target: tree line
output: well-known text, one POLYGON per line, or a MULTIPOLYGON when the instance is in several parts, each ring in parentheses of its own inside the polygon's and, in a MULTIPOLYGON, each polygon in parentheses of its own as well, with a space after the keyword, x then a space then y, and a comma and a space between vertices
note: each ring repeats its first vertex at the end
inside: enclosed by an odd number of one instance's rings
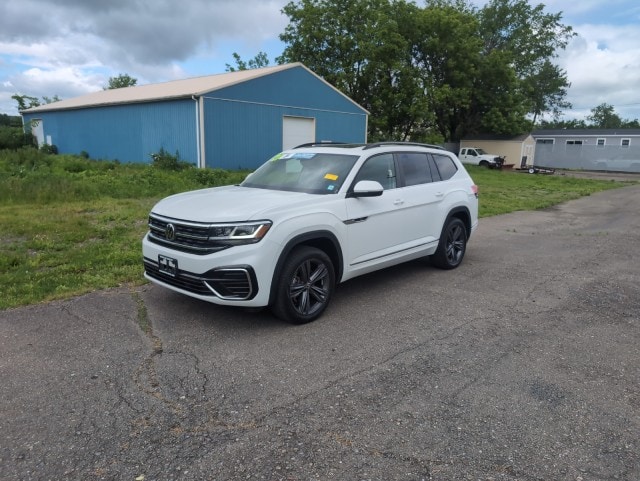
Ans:
POLYGON ((566 75, 553 61, 559 50, 564 49, 574 34, 571 27, 561 23, 561 14, 546 13, 543 5, 531 6, 527 0, 491 0, 480 9, 463 0, 426 0, 424 8, 406 0, 299 0, 288 3, 283 9, 290 22, 279 38, 286 44, 279 62, 300 61, 371 112, 369 130, 370 139, 422 140, 443 142, 456 141, 472 133, 518 134, 529 130, 543 113, 557 113, 569 106, 565 98, 569 85, 566 75))
MULTIPOLYGON (((280 37, 286 47, 276 63, 301 62, 371 112, 368 139, 419 140, 433 142, 456 142, 470 134, 484 133, 517 135, 538 128, 638 128, 638 120, 624 120, 616 114, 613 106, 605 103, 593 108, 586 120, 560 121, 563 109, 572 108, 566 97, 569 86, 566 73, 552 62, 574 35, 572 28, 562 23, 562 13, 548 14, 543 3, 532 7, 527 0, 490 0, 483 8, 476 8, 467 0, 426 0, 424 8, 406 0, 298 0, 289 2, 283 9, 290 22, 280 37)), ((237 68, 227 65, 227 71, 263 67, 269 64, 266 54, 262 52, 246 63, 234 52, 237 68)))

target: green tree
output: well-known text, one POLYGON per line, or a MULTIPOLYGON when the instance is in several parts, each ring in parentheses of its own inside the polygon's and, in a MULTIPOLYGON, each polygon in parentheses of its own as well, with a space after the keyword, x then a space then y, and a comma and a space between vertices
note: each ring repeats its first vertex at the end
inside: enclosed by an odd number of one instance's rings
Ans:
POLYGON ((41 101, 36 97, 25 95, 14 94, 11 98, 15 100, 18 104, 18 110, 24 110, 30 108, 37 107, 44 104, 48 104, 62 100, 57 94, 52 97, 43 96, 41 101))
POLYGON ((57 94, 52 97, 44 96, 42 98, 44 104, 50 104, 62 100, 57 94))
POLYGON ((39 99, 36 97, 25 95, 14 94, 11 98, 15 100, 18 104, 18 110, 24 110, 30 108, 36 107, 41 105, 39 99))
POLYGON ((584 129, 588 128, 588 127, 584 119, 578 119, 564 120, 557 118, 550 120, 542 120, 538 121, 536 127, 542 129, 584 129))
POLYGON ((226 64, 226 71, 229 72, 241 71, 251 69, 261 68, 269 66, 269 62, 267 54, 264 52, 260 51, 255 57, 247 62, 243 61, 238 53, 234 52, 232 55, 236 63, 235 67, 229 64, 226 64))
POLYGON ((369 138, 458 140, 469 133, 484 132, 518 134, 531 127, 528 115, 539 116, 548 111, 557 112, 566 105, 566 73, 554 66, 551 60, 559 49, 564 48, 573 34, 571 28, 560 24, 561 14, 546 14, 543 5, 530 6, 527 0, 492 0, 480 11, 463 0, 427 0, 424 8, 406 0, 296 0, 282 8, 291 21, 280 36, 286 47, 278 62, 301 61, 329 82, 371 112, 369 138))
POLYGON ((466 130, 465 126, 477 101, 476 86, 482 78, 480 74, 482 61, 480 40, 475 33, 478 29, 478 22, 472 11, 442 2, 433 2, 424 9, 419 10, 415 16, 417 27, 413 32, 412 45, 413 63, 418 67, 426 101, 426 108, 435 115, 430 121, 442 138, 447 140, 460 137, 466 130))
POLYGON ((412 16, 418 9, 414 4, 401 1, 377 0, 303 0, 287 4, 282 10, 291 21, 279 38, 287 44, 278 63, 300 61, 348 96, 371 112, 369 127, 369 139, 374 140, 382 138, 391 139, 406 138, 423 124, 422 119, 428 112, 421 83, 416 68, 412 65, 411 48, 405 33, 416 26, 412 16))
POLYGON ((593 128, 611 129, 620 128, 623 126, 623 122, 619 115, 615 111, 614 106, 604 103, 603 103, 591 109, 591 115, 587 116, 587 119, 593 128))
POLYGON ((550 113, 553 118, 559 117, 563 109, 571 108, 571 104, 565 100, 568 89, 570 85, 566 78, 566 72, 561 71, 559 67, 546 60, 538 71, 522 80, 525 96, 529 103, 528 112, 533 115, 532 121, 532 125, 535 125, 539 117, 546 113, 550 113))
POLYGON ((485 55, 498 50, 506 55, 504 60, 512 68, 521 84, 519 89, 527 108, 527 113, 532 114, 534 119, 546 112, 556 114, 562 109, 571 106, 565 100, 569 84, 566 77, 566 72, 551 63, 551 59, 556 57, 559 50, 564 49, 575 34, 571 27, 561 24, 562 13, 552 14, 545 12, 545 4, 531 5, 528 0, 492 0, 479 11, 480 31, 485 55))
POLYGON ((137 85, 137 79, 130 76, 130 75, 121 73, 117 76, 109 78, 107 86, 103 87, 103 90, 117 89, 122 88, 129 87, 137 85))

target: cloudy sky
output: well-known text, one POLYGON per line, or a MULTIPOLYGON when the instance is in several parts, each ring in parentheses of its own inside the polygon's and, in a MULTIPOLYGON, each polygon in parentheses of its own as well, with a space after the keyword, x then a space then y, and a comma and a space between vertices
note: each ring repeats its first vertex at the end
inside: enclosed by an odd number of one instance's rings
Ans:
MULTIPOLYGON (((246 61, 265 50, 271 62, 282 53, 283 47, 278 38, 289 20, 280 13, 287 0, 88 0, 3 0, 0 4, 0 113, 17 115, 17 103, 10 97, 17 93, 22 95, 70 98, 103 89, 110 77, 125 73, 137 78, 139 85, 224 72, 226 63, 234 64, 232 53, 237 52, 246 61)), ((611 104, 623 119, 640 119, 640 3, 636 0, 583 0, 572 2, 564 0, 530 0, 535 4, 544 3, 550 13, 563 12, 563 23, 571 26, 578 35, 556 61, 567 73, 571 86, 568 97, 574 109, 565 112, 565 118, 584 118, 592 108, 604 102, 611 104)), ((485 4, 485 0, 476 0, 477 5, 485 4)))

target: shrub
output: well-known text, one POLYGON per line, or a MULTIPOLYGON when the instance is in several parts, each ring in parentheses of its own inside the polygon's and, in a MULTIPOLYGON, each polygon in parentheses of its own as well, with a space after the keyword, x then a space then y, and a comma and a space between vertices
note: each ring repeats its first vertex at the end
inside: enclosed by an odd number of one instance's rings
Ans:
POLYGON ((194 169, 187 171, 188 176, 196 183, 207 187, 234 184, 242 182, 248 173, 248 171, 230 171, 218 168, 214 169, 194 169))
POLYGON ((174 171, 178 171, 186 169, 192 167, 192 165, 186 162, 180 160, 179 152, 177 150, 175 155, 170 154, 162 148, 161 148, 159 152, 150 154, 153 160, 153 165, 160 169, 174 171))
POLYGON ((35 144, 33 135, 30 133, 25 133, 21 127, 8 126, 0 126, 0 149, 10 149, 15 150, 25 146, 30 146, 35 144))
POLYGON ((58 154, 58 149, 56 145, 50 145, 45 143, 40 147, 40 151, 47 154, 54 154, 52 155, 58 154))

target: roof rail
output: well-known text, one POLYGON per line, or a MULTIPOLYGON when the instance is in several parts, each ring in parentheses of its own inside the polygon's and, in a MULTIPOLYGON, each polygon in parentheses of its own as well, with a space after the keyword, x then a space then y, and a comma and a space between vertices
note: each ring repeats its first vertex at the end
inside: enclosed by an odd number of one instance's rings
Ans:
POLYGON ((413 142, 391 141, 385 141, 383 142, 379 142, 368 144, 365 146, 363 150, 384 146, 390 145, 409 146, 415 146, 431 148, 442 150, 446 150, 441 146, 430 144, 421 143, 413 142))
POLYGON ((295 149, 307 147, 328 146, 339 146, 350 145, 344 142, 328 141, 321 141, 319 142, 313 142, 301 144, 292 148, 295 149))

